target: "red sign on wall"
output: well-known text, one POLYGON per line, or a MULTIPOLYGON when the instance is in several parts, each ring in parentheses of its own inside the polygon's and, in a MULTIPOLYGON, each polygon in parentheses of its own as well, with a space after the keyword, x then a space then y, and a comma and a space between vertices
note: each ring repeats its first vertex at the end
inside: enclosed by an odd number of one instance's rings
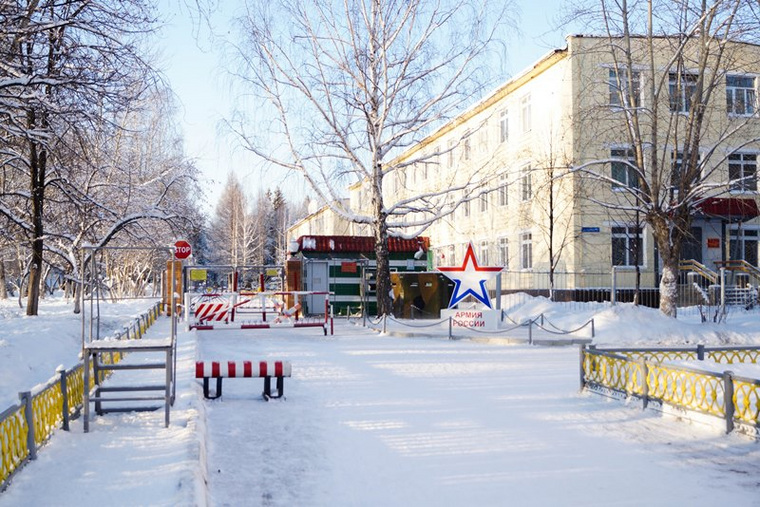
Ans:
POLYGON ((342 262, 341 265, 341 272, 344 273, 356 273, 357 271, 357 263, 355 262, 342 262))
POLYGON ((707 241, 707 247, 710 248, 720 248, 720 239, 718 238, 708 238, 707 241))

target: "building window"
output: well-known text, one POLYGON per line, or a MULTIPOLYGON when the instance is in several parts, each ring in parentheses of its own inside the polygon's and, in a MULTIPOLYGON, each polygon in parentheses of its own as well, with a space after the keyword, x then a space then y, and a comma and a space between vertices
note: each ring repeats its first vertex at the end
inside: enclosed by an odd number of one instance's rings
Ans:
POLYGON ((739 192, 757 192, 757 154, 751 153, 734 153, 729 156, 729 187, 730 191, 739 192))
POLYGON ((522 97, 520 101, 521 109, 521 114, 522 132, 526 133, 530 131, 532 127, 531 122, 531 98, 529 94, 522 97))
POLYGON ((522 170, 520 182, 521 182, 521 199, 523 202, 531 200, 532 194, 531 171, 530 166, 525 166, 522 170))
POLYGON ((488 266, 489 260, 489 245, 488 241, 484 240, 480 242, 479 246, 478 261, 479 265, 484 266, 488 266))
POLYGON ((447 157, 447 168, 453 168, 455 161, 455 148, 456 142, 453 140, 448 141, 447 157))
POLYGON ((483 193, 479 198, 479 210, 482 214, 483 213, 487 212, 488 208, 488 195, 487 193, 483 193))
POLYGON ((637 264, 642 267, 644 254, 643 247, 642 230, 640 227, 628 226, 616 226, 611 229, 612 266, 634 266, 637 264))
POLYGON ((469 200, 465 200, 462 204, 462 213, 464 217, 469 217, 470 215, 470 202, 469 200))
POLYGON ((637 70, 629 72, 625 69, 609 69, 609 105, 619 107, 639 107, 641 90, 640 79, 640 74, 637 70))
POLYGON ((463 150, 463 156, 464 160, 470 160, 471 156, 471 135, 469 132, 465 134, 463 150))
POLYGON ((500 175, 500 184, 498 188, 498 201, 500 206, 504 206, 508 205, 508 189, 507 176, 508 178, 506 171, 500 175))
POLYGON ((520 258, 520 268, 524 270, 532 269, 532 233, 524 233, 520 235, 520 247, 521 251, 520 258))
POLYGON ((692 74, 678 73, 670 73, 669 78, 669 88, 670 110, 674 112, 688 113, 691 109, 693 96, 696 89, 696 84, 697 76, 692 74))
POLYGON ((726 93, 727 111, 729 114, 742 115, 751 115, 755 113, 756 103, 755 78, 748 76, 726 76, 726 93))
POLYGON ((619 189, 627 187, 634 188, 639 188, 640 184, 637 170, 627 163, 635 164, 635 158, 633 150, 619 149, 612 149, 610 158, 622 160, 619 162, 612 161, 611 165, 611 176, 614 181, 612 184, 612 189, 619 189))
POLYGON ((509 122, 508 111, 507 109, 503 109, 500 114, 499 125, 499 137, 500 143, 504 143, 508 141, 509 133, 509 122))
POLYGON ((732 225, 729 231, 729 251, 730 259, 744 260, 753 266, 758 266, 758 254, 760 242, 760 231, 754 228, 736 225, 732 225))
POLYGON ((508 240, 505 236, 498 239, 499 257, 499 265, 503 266, 504 270, 509 268, 509 259, 508 240))

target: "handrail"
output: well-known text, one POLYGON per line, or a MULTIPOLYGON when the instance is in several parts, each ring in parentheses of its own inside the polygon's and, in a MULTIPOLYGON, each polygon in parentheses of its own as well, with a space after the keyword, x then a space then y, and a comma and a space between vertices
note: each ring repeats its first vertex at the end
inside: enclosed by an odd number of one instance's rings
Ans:
POLYGON ((693 259, 679 260, 679 270, 695 272, 708 280, 714 284, 718 284, 718 274, 708 268, 703 264, 693 259))
POLYGON ((754 266, 750 263, 745 260, 741 259, 730 259, 732 260, 720 261, 715 261, 715 264, 720 267, 724 267, 726 270, 733 271, 741 271, 750 274, 754 276, 760 280, 760 269, 754 266))

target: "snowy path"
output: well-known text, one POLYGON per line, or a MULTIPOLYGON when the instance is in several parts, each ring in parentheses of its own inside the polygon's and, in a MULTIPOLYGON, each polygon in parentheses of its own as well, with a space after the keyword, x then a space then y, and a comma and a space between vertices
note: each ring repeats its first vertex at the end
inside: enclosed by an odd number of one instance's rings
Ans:
MULTIPOLYGON (((180 333, 177 397, 167 430, 160 412, 94 417, 90 433, 83 434, 80 420, 74 422, 71 432, 58 432, 0 496, 0 506, 34 505, 185 506, 465 506, 625 505, 760 506, 760 445, 742 437, 670 419, 594 395, 578 395, 578 352, 576 347, 553 348, 478 344, 467 341, 381 337, 364 329, 341 323, 333 336, 323 337, 317 329, 180 333), (294 376, 285 382, 286 401, 262 401, 262 379, 227 379, 222 400, 203 401, 201 384, 192 377, 194 360, 290 359, 294 376)), ((162 333, 163 320, 150 331, 162 333)))
POLYGON ((755 466, 760 460, 760 448, 749 440, 672 420, 596 396, 578 394, 578 349, 487 345, 431 339, 404 339, 379 337, 360 328, 340 326, 335 337, 316 336, 315 331, 199 334, 199 355, 204 359, 291 359, 294 378, 286 380, 284 402, 264 402, 259 396, 262 380, 239 379, 225 380, 223 400, 205 402, 207 422, 209 498, 212 505, 560 505, 760 505, 760 485, 755 466))

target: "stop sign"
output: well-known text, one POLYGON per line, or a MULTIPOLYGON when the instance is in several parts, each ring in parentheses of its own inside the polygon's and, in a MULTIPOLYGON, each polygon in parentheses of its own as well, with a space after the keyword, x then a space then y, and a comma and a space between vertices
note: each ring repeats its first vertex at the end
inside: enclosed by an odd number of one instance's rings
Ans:
POLYGON ((175 257, 178 259, 184 259, 188 258, 191 254, 191 245, 187 242, 183 240, 175 242, 175 257))

